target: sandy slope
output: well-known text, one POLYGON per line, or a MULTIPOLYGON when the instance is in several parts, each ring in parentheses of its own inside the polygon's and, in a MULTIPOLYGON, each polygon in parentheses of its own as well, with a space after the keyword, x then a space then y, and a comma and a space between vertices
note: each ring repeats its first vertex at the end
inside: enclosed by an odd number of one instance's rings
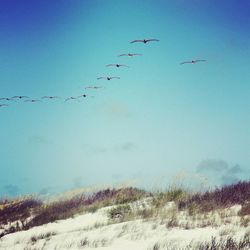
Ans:
MULTIPOLYGON (((191 242, 204 241, 209 241, 212 236, 220 237, 225 237, 229 235, 239 238, 243 237, 246 232, 250 232, 250 227, 243 227, 239 225, 237 216, 233 216, 230 224, 213 227, 209 226, 201 228, 188 229, 182 229, 178 227, 171 228, 167 228, 166 225, 157 219, 144 221, 140 220, 112 224, 108 223, 107 210, 111 208, 102 208, 96 212, 77 216, 66 220, 63 220, 33 228, 27 231, 23 231, 7 235, 0 240, 0 250, 15 250, 51 250, 55 249, 59 250, 68 249, 90 249, 129 250, 151 250, 157 242, 162 249, 177 249, 187 245, 191 242)), ((231 210, 238 210, 237 206, 231 210)))

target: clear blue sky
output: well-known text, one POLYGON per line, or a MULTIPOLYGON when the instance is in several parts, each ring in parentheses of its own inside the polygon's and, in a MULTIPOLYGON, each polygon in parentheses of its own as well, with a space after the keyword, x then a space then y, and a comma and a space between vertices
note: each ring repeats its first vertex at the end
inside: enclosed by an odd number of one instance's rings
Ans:
POLYGON ((207 175, 211 183, 223 184, 249 178, 250 158, 250 19, 250 2, 246 0, 189 0, 164 1, 158 0, 106 0, 42 1, 22 0, 0 0, 0 97, 11 97, 15 95, 27 95, 33 98, 39 98, 45 95, 57 95, 64 98, 85 93, 96 96, 79 101, 65 102, 61 100, 49 100, 38 103, 8 102, 9 106, 0 108, 0 144, 1 169, 0 182, 0 195, 15 195, 31 193, 52 193, 76 187, 135 180, 137 184, 147 187, 162 177, 164 182, 180 170, 184 170, 188 173, 207 175), (132 39, 157 38, 161 41, 148 44, 129 44, 132 39), (181 60, 206 59, 205 63, 180 65, 181 60), (108 68, 104 66, 110 63, 126 63, 130 68, 108 68), (131 58, 117 57, 120 53, 143 53, 143 56, 131 58), (119 76, 120 80, 104 81, 95 78, 106 75, 119 76), (86 85, 101 85, 106 87, 98 90, 83 90, 86 85))

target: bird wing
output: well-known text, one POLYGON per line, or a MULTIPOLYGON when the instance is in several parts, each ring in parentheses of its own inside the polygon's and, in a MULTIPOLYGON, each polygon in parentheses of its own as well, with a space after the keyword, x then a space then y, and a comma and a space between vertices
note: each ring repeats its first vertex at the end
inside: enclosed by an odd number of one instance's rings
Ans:
POLYGON ((122 54, 118 55, 118 57, 123 56, 128 56, 128 54, 122 54))
POLYGON ((199 59, 197 60, 193 60, 196 62, 205 62, 207 60, 199 59))
POLYGON ((145 42, 142 40, 134 40, 129 43, 141 42, 145 42))
POLYGON ((129 66, 122 64, 118 65, 121 66, 126 67, 130 67, 129 66))
POLYGON ((144 54, 133 53, 135 54, 131 54, 135 56, 140 56, 144 54))
POLYGON ((158 39, 146 39, 147 42, 154 41, 161 41, 158 39))
POLYGON ((182 66, 182 64, 193 63, 190 61, 185 61, 180 63, 182 66))
POLYGON ((114 64, 110 64, 106 65, 106 67, 113 66, 117 66, 114 64))
POLYGON ((106 77, 98 77, 97 79, 99 80, 100 79, 106 79, 106 77))
POLYGON ((120 79, 120 77, 111 77, 111 79, 120 79))

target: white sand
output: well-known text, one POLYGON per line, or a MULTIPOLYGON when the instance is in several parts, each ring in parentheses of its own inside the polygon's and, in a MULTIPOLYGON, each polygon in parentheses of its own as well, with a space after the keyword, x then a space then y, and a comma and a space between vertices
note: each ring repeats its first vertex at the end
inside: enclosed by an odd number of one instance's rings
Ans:
MULTIPOLYGON (((73 249, 89 249, 118 250, 151 250, 157 242, 161 247, 160 249, 177 249, 185 246, 191 242, 206 241, 210 241, 212 236, 218 237, 228 235, 234 236, 239 239, 248 231, 250 232, 250 228, 240 226, 237 211, 240 208, 236 206, 230 210, 225 211, 232 222, 224 226, 222 220, 220 226, 209 226, 201 228, 183 229, 178 227, 172 228, 167 228, 165 223, 161 223, 160 220, 149 220, 145 221, 141 220, 112 224, 108 224, 107 210, 111 208, 103 208, 94 213, 90 213, 76 216, 72 218, 51 223, 28 230, 7 235, 0 239, 0 249, 3 250, 56 250, 73 249), (53 233, 53 235, 45 237, 45 233, 53 233), (35 242, 30 241, 33 236, 36 240, 35 242)), ((180 220, 185 221, 185 215, 179 212, 180 220)), ((166 207, 170 208, 174 204, 170 204, 166 207)), ((216 218, 216 214, 210 215, 216 218)))

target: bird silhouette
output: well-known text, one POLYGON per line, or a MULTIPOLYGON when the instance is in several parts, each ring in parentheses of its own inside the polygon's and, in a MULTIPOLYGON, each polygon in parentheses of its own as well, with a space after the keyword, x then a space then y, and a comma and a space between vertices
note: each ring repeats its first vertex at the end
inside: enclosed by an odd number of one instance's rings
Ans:
POLYGON ((89 86, 85 87, 85 89, 99 89, 104 87, 102 86, 89 86))
POLYGON ((97 78, 98 80, 103 79, 109 80, 116 79, 120 79, 120 77, 101 77, 97 78))
POLYGON ((42 99, 57 99, 61 97, 55 96, 43 96, 42 99))
POLYGON ((105 66, 108 67, 113 66, 118 68, 121 67, 129 67, 129 66, 122 64, 109 64, 105 66))
POLYGON ((26 100, 23 102, 29 102, 33 103, 37 102, 41 102, 41 100, 33 99, 29 99, 31 100, 26 100))
POLYGON ((181 65, 186 64, 194 64, 200 62, 206 62, 206 60, 192 60, 190 61, 185 61, 180 63, 181 65))
POLYGON ((13 101, 13 99, 11 98, 0 98, 0 100, 13 101))
POLYGON ((160 41, 157 39, 145 39, 141 40, 134 40, 129 43, 133 43, 140 42, 145 44, 149 42, 156 41, 160 41))
POLYGON ((19 99, 30 98, 28 96, 13 96, 12 99, 19 99))
POLYGON ((88 96, 85 94, 81 94, 83 95, 77 96, 79 97, 77 98, 84 97, 84 98, 88 96))
MULTIPOLYGON (((77 97, 80 98, 82 97, 85 98, 90 95, 84 94, 81 95, 77 97)), ((91 96, 89 97, 94 98, 94 96, 91 96)))
POLYGON ((141 56, 144 54, 134 53, 129 53, 125 54, 122 54, 118 55, 118 57, 125 56, 131 57, 136 56, 141 56))
POLYGON ((77 100, 77 97, 68 97, 70 98, 67 98, 66 97, 65 102, 71 100, 77 100))

